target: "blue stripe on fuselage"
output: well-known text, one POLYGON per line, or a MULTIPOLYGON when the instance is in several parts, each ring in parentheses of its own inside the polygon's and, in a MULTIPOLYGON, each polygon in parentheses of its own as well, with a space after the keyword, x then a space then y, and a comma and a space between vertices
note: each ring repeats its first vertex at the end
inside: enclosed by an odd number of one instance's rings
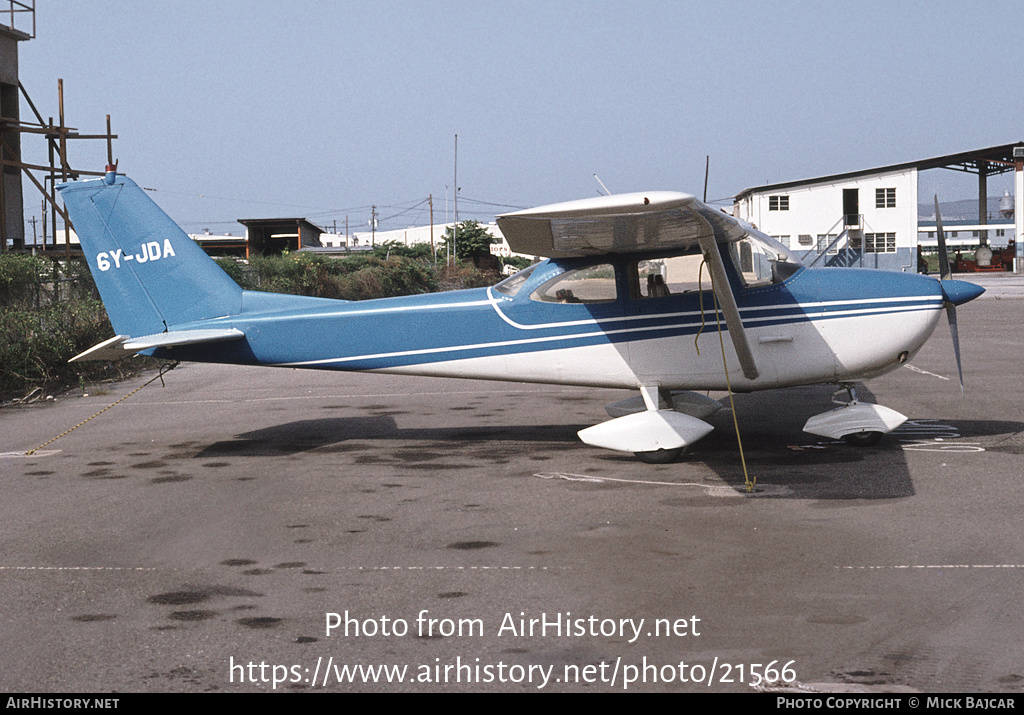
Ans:
MULTIPOLYGON (((247 338, 235 344, 185 346, 154 354, 196 361, 210 360, 298 367, 349 370, 384 369, 452 360, 552 350, 694 334, 703 329, 718 329, 710 293, 706 292, 702 312, 698 293, 634 300, 628 297, 628 285, 622 278, 625 259, 618 264, 620 300, 610 303, 576 304, 546 303, 530 300, 530 292, 565 268, 558 261, 539 268, 513 299, 486 288, 349 303, 325 301, 281 311, 246 313, 201 323, 201 327, 237 327, 247 338)), ((942 295, 936 280, 922 276, 858 269, 800 270, 784 283, 749 289, 733 286, 745 327, 751 328, 855 317, 942 309, 942 295)), ((200 327, 199 323, 175 328, 200 327)))

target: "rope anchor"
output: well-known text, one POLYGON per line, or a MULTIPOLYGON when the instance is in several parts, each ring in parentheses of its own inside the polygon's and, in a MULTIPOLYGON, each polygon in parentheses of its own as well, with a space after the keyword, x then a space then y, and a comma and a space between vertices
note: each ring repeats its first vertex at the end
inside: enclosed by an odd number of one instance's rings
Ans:
MULTIPOLYGON (((726 357, 723 334, 719 312, 718 298, 715 289, 714 275, 709 269, 709 275, 711 279, 713 302, 720 344, 722 359, 730 405, 743 472, 746 491, 751 494, 756 484, 756 476, 752 477, 748 473, 733 396, 726 357)), ((698 277, 698 290, 700 301, 701 327, 694 339, 695 348, 699 357, 699 347, 697 342, 705 326, 703 293, 702 282, 703 269, 707 261, 705 257, 700 266, 698 277)))
POLYGON ((54 437, 48 441, 37 447, 24 453, 27 456, 31 456, 43 448, 54 442, 102 414, 108 410, 132 396, 150 384, 158 379, 161 381, 162 386, 166 386, 163 380, 163 375, 179 366, 179 362, 171 363, 173 364, 161 366, 159 373, 154 377, 142 385, 105 408, 62 433, 54 437))

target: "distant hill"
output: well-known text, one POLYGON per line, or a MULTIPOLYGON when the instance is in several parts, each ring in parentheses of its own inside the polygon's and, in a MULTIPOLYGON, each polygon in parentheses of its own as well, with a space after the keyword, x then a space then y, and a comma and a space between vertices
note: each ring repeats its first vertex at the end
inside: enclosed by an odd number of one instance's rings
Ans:
MULTIPOLYGON (((978 218, 978 199, 966 199, 956 201, 940 202, 939 206, 943 221, 969 221, 976 224, 978 218)), ((1002 196, 988 197, 987 206, 987 213, 990 223, 1002 218, 1000 212, 1000 204, 1003 198, 1002 196)), ((918 203, 918 221, 934 222, 935 218, 934 203, 918 203)))

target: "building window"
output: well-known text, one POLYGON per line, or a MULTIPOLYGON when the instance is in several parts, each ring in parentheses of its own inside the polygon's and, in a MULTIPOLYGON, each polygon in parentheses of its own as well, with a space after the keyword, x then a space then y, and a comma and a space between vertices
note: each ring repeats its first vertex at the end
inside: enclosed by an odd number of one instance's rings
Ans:
POLYGON ((896 253, 896 247, 895 232, 887 233, 864 233, 864 253, 896 253))
POLYGON ((789 196, 782 196, 769 196, 769 211, 789 211, 789 196))
POLYGON ((896 188, 878 188, 876 191, 876 209, 889 208, 896 208, 896 188))
POLYGON ((1003 229, 996 229, 996 236, 999 237, 1004 237, 1005 235, 1005 230, 1003 229))
POLYGON ((837 254, 839 249, 837 241, 835 245, 832 245, 837 238, 838 234, 817 234, 817 252, 821 253, 828 249, 828 254, 837 254))
POLYGON ((791 247, 791 235, 776 235, 771 237, 778 241, 787 248, 791 247))

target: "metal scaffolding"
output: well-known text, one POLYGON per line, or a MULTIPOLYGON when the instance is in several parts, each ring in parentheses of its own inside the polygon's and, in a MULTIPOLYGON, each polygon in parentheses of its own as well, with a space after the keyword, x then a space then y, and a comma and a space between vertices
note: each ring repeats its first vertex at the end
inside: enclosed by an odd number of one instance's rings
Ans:
MULTIPOLYGON (((52 117, 45 121, 21 82, 17 84, 36 121, 32 122, 4 116, 0 118, 0 165, 21 170, 44 197, 44 211, 47 204, 50 208, 51 230, 48 238, 44 214, 42 244, 35 243, 35 248, 46 251, 59 249, 57 226, 58 214, 64 221, 63 249, 66 254, 71 254, 70 232, 72 225, 62 206, 57 202, 56 187, 59 183, 85 176, 104 176, 103 171, 91 171, 73 168, 68 159, 68 142, 72 140, 103 139, 107 141, 108 164, 113 165, 112 139, 118 138, 110 130, 110 115, 106 116, 106 134, 80 134, 76 128, 67 126, 65 122, 63 80, 58 78, 58 100, 59 110, 57 123, 52 117), (20 138, 22 134, 41 135, 48 144, 49 165, 29 164, 21 161, 20 138), (44 174, 42 181, 32 172, 40 172, 44 174)), ((0 251, 7 250, 6 223, 0 215, 0 251)), ((14 250, 25 249, 24 239, 15 239, 14 250)), ((0 206, 3 205, 2 184, 0 184, 0 206)))

